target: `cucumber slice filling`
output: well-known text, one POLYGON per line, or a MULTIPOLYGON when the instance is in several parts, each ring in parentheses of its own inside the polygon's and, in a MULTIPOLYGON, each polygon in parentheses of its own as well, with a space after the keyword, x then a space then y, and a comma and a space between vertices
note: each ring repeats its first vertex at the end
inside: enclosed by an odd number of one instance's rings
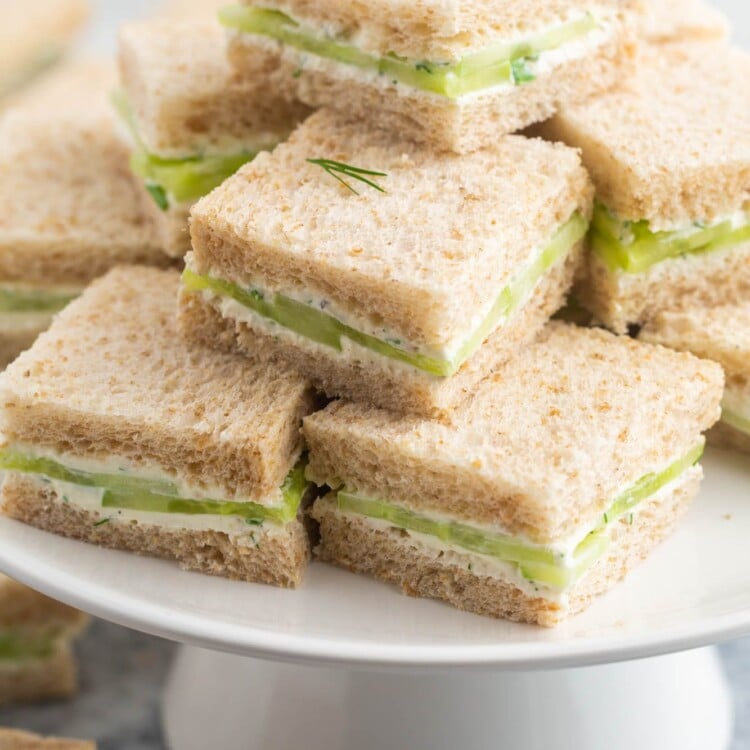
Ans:
POLYGON ((580 541, 569 554, 548 546, 538 545, 507 535, 478 528, 456 521, 432 519, 420 513, 386 501, 375 499, 344 489, 337 493, 338 508, 343 512, 354 513, 385 522, 395 527, 434 537, 449 546, 468 552, 490 557, 515 566, 523 578, 556 590, 564 590, 577 582, 605 552, 609 543, 609 531, 614 523, 626 517, 630 520, 638 505, 672 482, 700 460, 705 445, 703 440, 690 451, 662 471, 645 475, 613 501, 594 527, 580 541))
POLYGON ((49 658, 54 654, 58 638, 57 634, 24 632, 16 629, 0 630, 0 663, 14 661, 23 661, 49 658))
POLYGON ((272 507, 258 503, 182 497, 176 483, 164 479, 155 479, 136 476, 124 472, 120 474, 96 473, 70 468, 53 459, 37 457, 6 447, 0 451, 0 470, 21 472, 36 475, 43 479, 59 481, 102 490, 101 508, 124 509, 147 512, 198 515, 232 516, 242 519, 250 525, 260 525, 266 521, 282 525, 294 520, 305 493, 310 485, 304 477, 306 461, 302 460, 291 470, 281 488, 281 503, 272 507))
POLYGON ((434 376, 445 377, 453 375, 480 346, 498 325, 523 306, 530 296, 537 283, 549 269, 567 255, 576 243, 585 235, 589 223, 580 213, 575 213, 568 222, 559 229, 549 244, 500 294, 486 318, 467 340, 452 359, 440 359, 410 350, 403 346, 359 331, 317 308, 278 293, 269 295, 259 289, 245 288, 231 282, 196 273, 187 268, 183 273, 183 284, 189 291, 200 292, 205 291, 234 300, 258 315, 315 342, 342 352, 342 338, 346 338, 380 355, 403 363, 434 376))
MULTIPOLYGON (((134 145, 130 160, 130 166, 133 173, 142 180, 158 207, 165 212, 174 204, 193 203, 209 193, 236 172, 240 167, 249 162, 263 149, 242 151, 234 154, 203 156, 169 159, 162 158, 149 153, 139 136, 134 113, 124 93, 119 90, 112 95, 113 103, 122 121, 130 132, 134 145)), ((277 143, 268 143, 266 149, 272 149, 277 143)))
POLYGON ((722 411, 721 421, 739 431, 750 435, 750 417, 740 414, 723 406, 722 411))
POLYGON ((736 221, 728 219, 708 225, 699 221, 679 231, 653 231, 646 220, 634 222, 620 219, 603 204, 596 205, 590 231, 590 243, 594 252, 602 258, 612 272, 620 270, 633 274, 645 272, 655 265, 669 259, 700 254, 733 247, 750 241, 750 215, 745 215, 745 221, 738 226, 736 221))
MULTIPOLYGON (((344 39, 331 38, 313 30, 304 28, 294 19, 278 10, 240 5, 234 5, 223 9, 219 13, 220 22, 225 26, 243 33, 263 36, 280 42, 301 52, 356 67, 417 89, 453 99, 502 84, 519 86, 532 82, 536 77, 532 67, 540 55, 581 39, 600 27, 592 13, 588 12, 556 27, 516 42, 496 44, 479 52, 468 55, 457 62, 445 62, 409 59, 391 52, 381 56, 363 51, 344 39)), ((304 71, 304 66, 294 74, 299 77, 304 71)))
POLYGON ((7 286, 0 286, 0 313, 52 313, 60 311, 70 302, 78 296, 78 292, 70 291, 58 291, 7 286))

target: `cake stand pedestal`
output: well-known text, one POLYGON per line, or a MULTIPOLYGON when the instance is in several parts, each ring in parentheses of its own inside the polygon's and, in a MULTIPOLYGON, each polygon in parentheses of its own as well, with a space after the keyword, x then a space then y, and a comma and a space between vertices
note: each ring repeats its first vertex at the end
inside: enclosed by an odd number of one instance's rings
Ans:
POLYGON ((170 750, 300 750, 489 750, 605 750, 728 750, 732 732, 732 702, 714 649, 701 649, 684 653, 610 665, 547 671, 505 672, 466 672, 427 674, 350 670, 277 663, 185 647, 181 649, 165 693, 163 712, 165 734, 170 750))

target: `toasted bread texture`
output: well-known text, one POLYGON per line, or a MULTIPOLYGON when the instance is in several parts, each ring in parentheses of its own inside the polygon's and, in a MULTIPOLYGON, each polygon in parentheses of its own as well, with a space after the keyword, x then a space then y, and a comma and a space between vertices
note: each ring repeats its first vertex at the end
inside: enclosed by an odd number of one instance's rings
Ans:
POLYGON ((391 527, 374 527, 364 517, 339 512, 331 495, 315 502, 312 513, 320 524, 321 540, 316 552, 319 559, 336 564, 353 572, 366 574, 401 587, 405 594, 416 597, 439 599, 463 610, 493 617, 551 627, 585 609, 599 596, 608 590, 646 557, 669 534, 697 492, 702 474, 700 467, 694 467, 666 493, 646 503, 632 519, 623 519, 615 523, 608 551, 569 593, 567 602, 529 595, 509 581, 498 577, 481 576, 471 571, 472 555, 438 550, 425 544, 407 532, 391 527))
MULTIPOLYGON (((581 3, 576 0, 538 0, 533 3, 518 4, 508 0, 481 0, 438 2, 434 0, 359 0, 343 3, 336 0, 273 0, 260 6, 282 11, 306 27, 313 29, 325 29, 329 36, 350 39, 354 38, 361 49, 382 54, 390 52, 409 58, 439 62, 456 61, 464 55, 503 42, 537 33, 542 29, 556 25, 581 12, 581 3)), ((597 4, 600 14, 624 14, 638 6, 630 0, 606 0, 597 4)), ((254 0, 239 0, 243 5, 258 6, 254 0)))
POLYGON ((98 545, 177 561, 183 569, 234 579, 293 588, 300 584, 310 553, 310 542, 303 522, 297 519, 270 533, 260 527, 248 532, 246 544, 222 532, 164 528, 158 525, 119 521, 115 518, 101 524, 106 515, 88 511, 64 501, 51 486, 31 477, 13 473, 6 476, 2 489, 2 512, 10 517, 49 532, 98 545))
POLYGON ((567 106, 541 129, 546 136, 581 149, 584 162, 596 185, 598 198, 621 218, 636 221, 646 219, 661 227, 667 224, 685 225, 697 220, 711 220, 747 207, 750 178, 750 131, 747 127, 746 103, 750 95, 750 54, 720 43, 708 44, 697 43, 642 47, 636 75, 623 78, 618 88, 578 106, 567 106))
POLYGON ((651 43, 669 43, 693 40, 697 41, 723 39, 729 35, 729 22, 722 12, 703 0, 647 0, 646 11, 643 20, 642 32, 651 43))
POLYGON ((6 370, 0 383, 3 431, 6 440, 85 457, 121 456, 137 465, 147 460, 199 487, 220 487, 225 498, 262 499, 274 496, 302 451, 299 422, 312 408, 312 394, 305 380, 287 371, 256 366, 245 358, 185 347, 176 332, 175 308, 179 273, 141 267, 121 267, 92 285, 83 295, 58 315, 52 327, 6 370))
POLYGON ((311 111, 304 105, 283 99, 274 83, 274 71, 261 65, 240 77, 232 68, 226 58, 224 32, 214 19, 177 21, 170 19, 127 25, 121 28, 119 40, 119 66, 121 83, 133 112, 139 137, 149 153, 162 158, 187 158, 212 153, 231 154, 257 150, 260 146, 271 147, 288 135, 311 111))
POLYGON ((239 352, 258 361, 295 369, 310 379, 315 386, 331 397, 343 396, 360 403, 370 404, 401 413, 410 413, 436 418, 444 417, 473 392, 477 384, 493 369, 511 358, 533 341, 553 313, 562 306, 580 263, 582 247, 580 242, 566 260, 553 267, 538 284, 531 299, 513 320, 491 335, 457 373, 448 378, 436 378, 409 367, 398 365, 361 347, 351 347, 343 356, 326 347, 305 344, 299 337, 288 341, 282 333, 276 335, 258 330, 244 322, 224 315, 219 300, 183 290, 180 296, 179 324, 183 337, 199 345, 217 347, 230 352, 239 352))
POLYGON ((194 252, 189 262, 191 270, 248 286, 295 295, 309 295, 326 300, 327 309, 340 311, 374 330, 385 329, 417 346, 438 346, 474 330, 473 321, 549 242, 556 231, 577 211, 589 216, 593 191, 576 151, 519 136, 496 139, 496 147, 463 157, 416 147, 359 125, 344 123, 330 110, 314 115, 272 154, 261 154, 194 207, 190 226, 194 252), (383 193, 350 177, 348 188, 310 159, 330 159, 384 174, 372 177, 383 193))
POLYGON ((3 23, 0 29, 0 95, 24 82, 61 55, 72 41, 89 14, 89 3, 84 0, 30 0, 24 3, 3 2, 3 23))
POLYGON ((662 311, 678 307, 687 310, 699 307, 711 307, 731 303, 740 303, 750 297, 750 242, 738 246, 665 260, 640 273, 629 273, 622 271, 612 271, 596 253, 589 253, 576 289, 577 297, 597 322, 618 333, 625 333, 629 327, 645 324, 662 311))
POLYGON ((87 741, 65 739, 50 737, 44 737, 26 732, 17 730, 0 728, 0 750, 96 750, 96 743, 87 741))
POLYGON ((137 187, 129 171, 127 151, 115 134, 114 123, 106 98, 114 79, 113 69, 94 63, 80 63, 54 75, 6 112, 0 124, 0 199, 4 207, 0 221, 0 279, 40 284, 58 283, 83 286, 118 263, 142 263, 165 265, 170 261, 159 249, 151 224, 143 213, 137 187))
MULTIPOLYGON (((265 66, 275 71, 276 86, 290 97, 298 99, 315 108, 326 107, 338 110, 340 116, 366 122, 398 137, 426 144, 434 149, 465 153, 494 144, 499 135, 513 132, 549 118, 562 106, 583 101, 612 87, 624 71, 632 67, 634 59, 633 36, 627 16, 610 16, 606 32, 597 32, 598 45, 589 50, 579 43, 579 51, 523 86, 506 85, 456 99, 451 99, 398 83, 387 76, 362 74, 356 67, 317 57, 312 65, 308 54, 263 38, 239 33, 233 35, 229 50, 230 59, 239 72, 252 71, 266 59, 265 66)), ((416 60, 453 60, 471 35, 459 35, 447 41, 440 39, 430 54, 420 52, 424 45, 412 37, 406 51, 398 53, 416 60)), ((539 21, 536 4, 525 19, 517 19, 519 7, 504 19, 511 18, 521 26, 539 21)), ((360 3, 337 4, 335 8, 362 10, 360 3)), ((486 23, 472 31, 491 29, 486 23)), ((383 55, 396 48, 387 46, 383 55)))
POLYGON ((337 402, 305 419, 304 430, 309 449, 308 477, 320 484, 341 486, 428 512, 446 513, 475 524, 490 524, 544 544, 561 538, 598 518, 619 494, 648 473, 661 471, 688 452, 701 434, 719 419, 724 378, 719 365, 601 331, 552 322, 539 340, 478 385, 469 400, 443 423, 399 416, 357 404, 337 402))

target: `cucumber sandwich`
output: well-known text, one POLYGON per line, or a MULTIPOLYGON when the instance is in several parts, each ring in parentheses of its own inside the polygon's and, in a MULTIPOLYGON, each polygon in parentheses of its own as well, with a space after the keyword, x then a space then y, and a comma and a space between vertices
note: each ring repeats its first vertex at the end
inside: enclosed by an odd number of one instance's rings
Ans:
POLYGON ((119 60, 121 87, 113 97, 120 118, 132 147, 131 168, 144 187, 146 203, 157 224, 165 252, 175 257, 182 257, 190 246, 187 228, 190 207, 262 151, 270 149, 285 138, 309 111, 304 105, 286 102, 277 94, 269 71, 255 70, 242 77, 235 75, 226 59, 223 30, 214 22, 196 19, 186 21, 160 20, 124 26, 120 31, 119 60))
POLYGON ((6 515, 53 532, 102 545, 178 560, 183 567, 218 575, 285 586, 298 585, 309 555, 309 543, 301 517, 309 492, 300 433, 301 418, 313 409, 312 392, 303 379, 280 368, 270 371, 241 357, 183 345, 176 332, 174 302, 179 282, 179 273, 134 266, 115 270, 92 285, 56 319, 51 328, 1 376, 4 444, 0 448, 0 467, 5 473, 3 505, 6 515))
POLYGON ((427 414, 445 414, 496 364, 525 346, 563 303, 577 267, 591 209, 591 187, 575 150, 513 135, 499 138, 494 148, 464 156, 413 146, 362 126, 344 123, 329 110, 311 116, 284 145, 252 163, 195 206, 192 221, 193 252, 187 256, 181 300, 181 328, 185 336, 215 346, 233 347, 255 358, 285 362, 301 371, 330 396, 344 395, 384 407, 427 414))
POLYGON ((66 306, 87 284, 117 264, 137 262, 164 266, 170 260, 161 252, 140 203, 138 190, 127 169, 127 152, 115 134, 114 123, 106 98, 115 76, 112 66, 98 62, 70 64, 51 74, 7 110, 0 124, 0 196, 4 209, 0 225, 0 366, 4 366, 32 344, 38 333, 48 327, 54 314, 66 306))
POLYGON ((0 27, 0 98, 13 94, 56 63, 64 56, 88 17, 90 4, 85 0, 30 0, 23 2, 3 2, 3 23, 0 27))
POLYGON ((718 362, 725 371, 726 383, 722 406, 722 419, 708 434, 709 441, 719 446, 750 453, 750 301, 739 304, 710 307, 695 306, 685 310, 661 311, 641 331, 639 337, 644 340, 684 351, 689 351, 700 357, 718 362))
POLYGON ((539 340, 478 385, 468 401, 442 422, 395 415, 359 404, 337 402, 304 419, 304 432, 309 448, 308 478, 332 491, 314 503, 313 516, 320 522, 321 538, 318 554, 322 559, 399 585, 411 595, 445 600, 459 608, 496 617, 550 626, 586 607, 598 595, 606 591, 671 531, 674 523, 696 493, 701 479, 702 433, 718 419, 723 377, 716 364, 597 330, 551 322, 539 340))
POLYGON ((649 46, 642 51, 638 74, 607 94, 585 104, 566 107, 540 130, 544 135, 582 149, 583 159, 597 187, 597 200, 589 240, 590 251, 585 278, 576 294, 599 322, 618 332, 643 324, 662 309, 740 302, 750 296, 750 203, 746 186, 750 169, 750 130, 747 126, 747 102, 750 97, 750 54, 718 43, 649 46), (695 70, 710 58, 713 64, 696 77, 695 70))
POLYGON ((314 107, 332 107, 408 137, 460 152, 491 144, 497 136, 517 130, 550 116, 560 103, 579 101, 612 85, 628 63, 631 2, 620 0, 586 3, 579 0, 538 0, 532 3, 436 3, 429 0, 407 3, 379 0, 365 4, 322 0, 271 0, 267 2, 244 0, 221 10, 218 19, 233 32, 229 55, 240 72, 253 67, 263 55, 280 71, 279 82, 292 95, 314 107))
POLYGON ((72 643, 86 625, 87 619, 84 614, 52 600, 0 574, 0 705, 17 702, 40 701, 71 696, 77 690, 77 672, 72 650, 72 643))

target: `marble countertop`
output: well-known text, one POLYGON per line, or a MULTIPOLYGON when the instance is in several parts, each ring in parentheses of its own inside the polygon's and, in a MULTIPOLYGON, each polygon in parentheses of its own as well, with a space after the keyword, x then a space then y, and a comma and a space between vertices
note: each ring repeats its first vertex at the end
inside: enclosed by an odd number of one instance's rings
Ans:
MULTIPOLYGON (((159 698, 176 648, 174 644, 100 621, 95 621, 77 648, 82 662, 80 695, 74 700, 43 705, 0 709, 0 726, 11 726, 45 734, 53 733, 65 736, 96 739, 100 750, 166 750, 161 731, 159 698)), ((722 645, 721 652, 736 704, 736 727, 735 738, 730 750, 744 750, 750 746, 750 638, 722 645)))

